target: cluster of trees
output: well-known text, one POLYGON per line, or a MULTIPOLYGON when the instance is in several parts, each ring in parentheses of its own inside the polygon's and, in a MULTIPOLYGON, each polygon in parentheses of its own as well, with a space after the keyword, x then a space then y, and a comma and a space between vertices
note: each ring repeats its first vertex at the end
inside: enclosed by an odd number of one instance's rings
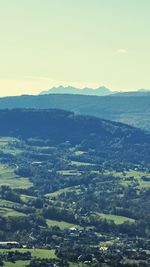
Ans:
POLYGON ((0 187, 0 198, 10 201, 14 202, 21 203, 20 195, 14 190, 12 189, 8 186, 3 185, 3 186, 0 187))

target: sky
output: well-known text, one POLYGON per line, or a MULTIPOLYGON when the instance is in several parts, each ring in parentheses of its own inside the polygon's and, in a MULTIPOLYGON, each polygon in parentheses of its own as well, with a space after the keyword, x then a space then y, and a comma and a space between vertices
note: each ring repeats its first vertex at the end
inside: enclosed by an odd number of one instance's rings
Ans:
POLYGON ((143 88, 150 89, 150 15, 150 0, 0 0, 0 96, 28 94, 38 94, 40 91, 48 89, 54 86, 64 85, 65 86, 70 85, 78 87, 91 87, 95 88, 103 85, 113 90, 125 91, 143 88))

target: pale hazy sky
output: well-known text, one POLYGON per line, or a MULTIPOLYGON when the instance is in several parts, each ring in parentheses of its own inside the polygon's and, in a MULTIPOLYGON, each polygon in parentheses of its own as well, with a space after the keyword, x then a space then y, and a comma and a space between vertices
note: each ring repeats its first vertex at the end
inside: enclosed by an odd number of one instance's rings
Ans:
POLYGON ((131 90, 141 88, 150 88, 150 0, 0 0, 0 95, 34 94, 51 87, 57 85, 91 86, 96 87, 104 85, 113 90, 131 90))

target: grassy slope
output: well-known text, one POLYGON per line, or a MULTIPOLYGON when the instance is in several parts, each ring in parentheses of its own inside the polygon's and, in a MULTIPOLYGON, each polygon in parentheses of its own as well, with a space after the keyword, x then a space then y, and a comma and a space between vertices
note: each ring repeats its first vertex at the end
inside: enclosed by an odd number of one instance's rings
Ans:
POLYGON ((27 215, 21 212, 19 212, 15 210, 10 208, 6 208, 0 207, 0 215, 7 217, 9 216, 12 217, 25 216, 27 215))
POLYGON ((66 221, 61 221, 51 220, 47 219, 46 221, 48 226, 50 227, 57 226, 62 229, 63 229, 74 227, 78 227, 79 226, 70 223, 64 222, 66 221))
MULTIPOLYGON (((21 252, 25 252, 27 251, 31 252, 32 259, 33 258, 34 258, 49 259, 56 258, 55 252, 54 250, 40 249, 18 249, 17 248, 17 251, 21 252)), ((12 266, 19 267, 24 267, 30 262, 28 261, 16 261, 15 264, 10 262, 5 262, 4 267, 14 267, 12 266)), ((0 249, 0 253, 6 252, 10 250, 5 249, 0 249)), ((16 250, 16 249, 12 249, 11 250, 12 251, 16 251, 16 250)))
POLYGON ((28 178, 23 178, 16 175, 15 176, 14 169, 10 167, 3 164, 0 164, 0 186, 4 185, 9 186, 12 188, 28 188, 32 186, 32 184, 29 180, 28 178))
POLYGON ((29 261, 23 261, 19 260, 19 261, 14 262, 16 263, 8 262, 4 262, 4 267, 26 267, 27 265, 28 263, 29 265, 29 261))
POLYGON ((150 173, 147 173, 134 170, 130 170, 125 172, 124 173, 124 174, 120 172, 112 171, 114 172, 110 172, 106 173, 108 172, 105 173, 108 174, 112 175, 116 177, 120 177, 121 179, 121 183, 126 186, 128 186, 133 182, 131 181, 137 182, 138 184, 137 188, 140 189, 146 189, 144 188, 150 189, 150 181, 144 181, 140 178, 144 176, 145 177, 150 178, 150 173), (132 179, 133 176, 133 180, 132 179))
POLYGON ((126 221, 133 223, 136 221, 132 219, 127 217, 114 215, 110 214, 98 213, 97 214, 100 218, 105 219, 109 221, 112 221, 116 224, 122 224, 126 221))

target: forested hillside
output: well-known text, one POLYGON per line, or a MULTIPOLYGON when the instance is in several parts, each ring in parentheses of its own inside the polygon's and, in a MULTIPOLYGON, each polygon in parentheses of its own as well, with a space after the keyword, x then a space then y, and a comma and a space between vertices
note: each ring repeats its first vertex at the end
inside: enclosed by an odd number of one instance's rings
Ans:
POLYGON ((95 96, 71 95, 60 95, 56 94, 35 96, 28 96, 8 97, 0 99, 0 109, 10 108, 8 109, 17 108, 37 108, 44 109, 55 108, 62 109, 75 112, 75 113, 85 115, 90 115, 102 118, 121 122, 141 128, 145 129, 150 131, 150 93, 146 93, 143 95, 127 94, 101 97, 95 96))
POLYGON ((148 163, 150 156, 150 135, 145 133, 138 129, 120 123, 103 120, 93 117, 77 115, 73 113, 65 111, 52 109, 50 110, 28 110, 30 109, 22 110, 18 109, 14 110, 0 110, 0 136, 10 136, 26 138, 31 137, 45 139, 50 139, 54 144, 68 141, 72 144, 80 144, 84 148, 88 149, 93 148, 102 153, 105 159, 111 159, 115 160, 116 157, 128 162, 136 160, 138 162, 143 161, 148 163))

